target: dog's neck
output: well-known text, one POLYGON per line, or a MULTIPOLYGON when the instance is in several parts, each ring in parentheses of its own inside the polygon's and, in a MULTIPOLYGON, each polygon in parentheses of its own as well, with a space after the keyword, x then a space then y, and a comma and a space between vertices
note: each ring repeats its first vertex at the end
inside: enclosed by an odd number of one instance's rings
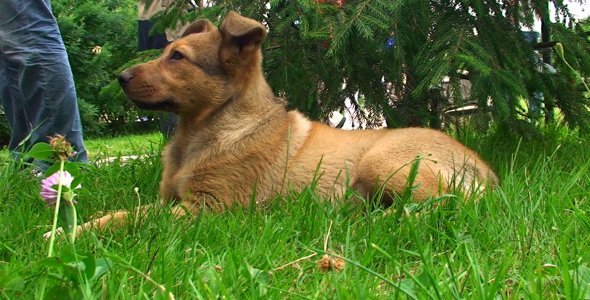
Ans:
MULTIPOLYGON (((256 72, 245 79, 241 79, 236 85, 236 92, 224 103, 218 107, 208 107, 197 114, 179 114, 179 124, 177 130, 184 133, 200 133, 207 135, 212 131, 216 133, 216 139, 226 138, 236 136, 242 136, 259 128, 261 124, 268 123, 272 119, 282 119, 287 121, 287 111, 284 104, 277 100, 272 90, 263 76, 262 72, 256 72)), ((188 136, 185 134, 181 134, 181 136, 188 136)))

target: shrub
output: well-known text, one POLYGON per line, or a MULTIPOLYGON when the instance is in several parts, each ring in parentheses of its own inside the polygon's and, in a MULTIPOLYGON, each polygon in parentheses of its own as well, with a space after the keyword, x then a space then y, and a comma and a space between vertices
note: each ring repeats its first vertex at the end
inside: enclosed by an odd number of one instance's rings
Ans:
POLYGON ((138 55, 136 48, 137 30, 136 6, 137 2, 129 0, 103 0, 82 2, 71 0, 55 0, 53 4, 53 11, 58 21, 60 28, 68 53, 75 80, 81 115, 86 135, 112 134, 123 130, 127 123, 135 121, 138 113, 125 97, 112 97, 113 93, 102 93, 101 91, 116 79, 116 75, 121 66, 125 64, 138 55))

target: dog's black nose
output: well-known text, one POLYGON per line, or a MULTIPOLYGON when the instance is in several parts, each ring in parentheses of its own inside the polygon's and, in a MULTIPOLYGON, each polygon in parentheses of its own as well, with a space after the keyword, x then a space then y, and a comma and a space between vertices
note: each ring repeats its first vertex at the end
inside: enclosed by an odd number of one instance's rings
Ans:
POLYGON ((133 74, 128 70, 124 70, 118 77, 119 84, 122 85, 122 86, 126 84, 133 78, 133 74))

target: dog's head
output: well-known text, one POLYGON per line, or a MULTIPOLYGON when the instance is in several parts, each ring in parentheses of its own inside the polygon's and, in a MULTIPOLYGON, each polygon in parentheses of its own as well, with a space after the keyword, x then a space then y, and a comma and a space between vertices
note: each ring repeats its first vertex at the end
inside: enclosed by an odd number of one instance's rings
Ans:
POLYGON ((252 76, 261 72, 260 65, 261 59, 260 46, 266 35, 266 31, 262 24, 256 21, 242 16, 234 12, 229 12, 219 29, 207 20, 198 20, 188 26, 180 39, 168 45, 158 59, 126 69, 119 76, 119 81, 126 95, 141 108, 168 111, 179 113, 200 114, 214 110, 240 91, 252 76))

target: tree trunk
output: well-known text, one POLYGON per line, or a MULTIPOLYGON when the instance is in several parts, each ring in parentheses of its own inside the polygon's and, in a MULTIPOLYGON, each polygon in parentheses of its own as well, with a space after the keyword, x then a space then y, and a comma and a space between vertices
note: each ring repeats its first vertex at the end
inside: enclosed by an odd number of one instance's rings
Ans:
MULTIPOLYGON (((549 43, 551 40, 550 21, 548 12, 550 7, 547 7, 547 13, 543 14, 541 21, 541 43, 549 43)), ((552 123, 554 120, 554 106, 552 100, 545 98, 545 119, 546 123, 552 123)), ((551 64, 552 55, 551 48, 547 49, 539 50, 542 51, 542 59, 544 63, 551 64)), ((549 6, 549 3, 546 4, 549 6)))

